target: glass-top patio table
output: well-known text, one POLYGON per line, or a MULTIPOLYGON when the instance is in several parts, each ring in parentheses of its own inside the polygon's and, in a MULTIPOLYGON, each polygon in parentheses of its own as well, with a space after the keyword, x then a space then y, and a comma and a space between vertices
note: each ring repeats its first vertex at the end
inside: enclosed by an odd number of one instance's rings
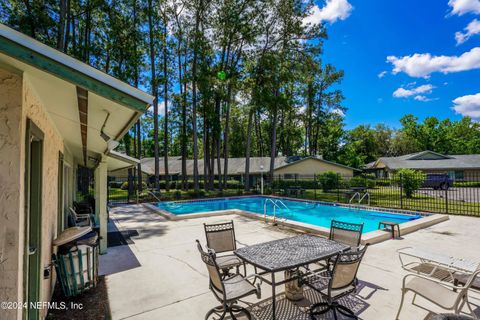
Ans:
POLYGON ((301 235, 292 237, 276 240, 240 248, 235 251, 235 254, 244 261, 262 270, 261 274, 271 274, 271 281, 265 279, 263 280, 272 286, 272 319, 276 319, 276 310, 275 287, 297 279, 292 278, 277 282, 275 280, 275 273, 281 271, 290 270, 313 263, 325 260, 351 248, 346 245, 320 237, 309 235, 301 235))

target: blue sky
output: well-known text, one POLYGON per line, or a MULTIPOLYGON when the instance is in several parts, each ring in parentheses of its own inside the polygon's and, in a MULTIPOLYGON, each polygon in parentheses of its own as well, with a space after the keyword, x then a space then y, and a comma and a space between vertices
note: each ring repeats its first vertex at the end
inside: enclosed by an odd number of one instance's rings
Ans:
POLYGON ((436 116, 440 118, 460 119, 464 114, 480 120, 480 0, 405 0, 401 1, 381 0, 334 0, 318 1, 317 6, 312 9, 312 19, 326 22, 329 36, 324 47, 324 60, 345 71, 345 77, 340 87, 343 91, 346 98, 344 104, 348 109, 345 120, 348 129, 360 124, 371 124, 384 123, 393 127, 398 127, 400 118, 406 114, 413 114, 421 119, 430 116, 436 116))

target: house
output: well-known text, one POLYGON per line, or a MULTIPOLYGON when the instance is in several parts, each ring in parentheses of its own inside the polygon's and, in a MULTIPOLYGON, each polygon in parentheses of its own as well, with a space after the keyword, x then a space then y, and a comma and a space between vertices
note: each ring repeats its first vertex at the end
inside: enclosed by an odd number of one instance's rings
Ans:
MULTIPOLYGON (((302 157, 298 156, 286 157, 288 156, 280 156, 275 158, 274 163, 274 176, 286 179, 290 179, 308 176, 312 177, 327 171, 332 171, 344 176, 351 177, 360 170, 330 161, 328 161, 319 156, 302 157)), ((269 173, 270 163, 270 157, 251 157, 249 174, 253 180, 261 175, 265 175, 269 173)), ((228 158, 228 174, 232 179, 242 180, 245 175, 245 170, 246 158, 228 158)), ((173 180, 178 180, 182 173, 182 158, 178 156, 168 158, 169 174, 173 180)), ((143 158, 141 161, 142 172, 151 178, 155 175, 155 167, 154 158, 143 158)), ((118 170, 109 175, 114 179, 124 180, 127 175, 126 170, 118 170)), ((186 173, 188 177, 193 177, 193 160, 188 159, 186 162, 186 173)), ((203 159, 198 159, 198 168, 199 176, 203 178, 204 172, 204 163, 203 159)), ((165 175, 164 161, 162 157, 159 162, 159 174, 163 179, 165 175)), ((220 158, 221 173, 224 174, 224 159, 220 158)), ((215 161, 215 174, 218 175, 218 168, 216 158, 215 161)))
POLYGON ((452 179, 468 181, 473 180, 478 180, 480 173, 480 154, 464 155, 445 155, 427 150, 427 151, 409 154, 397 157, 382 157, 375 161, 366 165, 365 171, 373 173, 378 177, 388 177, 390 173, 403 168, 418 170, 427 173, 447 173, 452 179))
MULTIPOLYGON (((95 213, 100 221, 100 253, 106 253, 107 211, 107 172, 135 165, 139 161, 112 150, 117 143, 153 101, 153 97, 135 88, 12 29, 0 24, 0 243, 0 301, 19 302, 50 302, 56 276, 51 264, 51 255, 55 252, 51 242, 66 226, 66 210, 75 199, 78 168, 87 168, 94 172, 95 213)), ((8 310, 0 309, 1 319, 44 319, 48 309, 17 308, 8 310)))

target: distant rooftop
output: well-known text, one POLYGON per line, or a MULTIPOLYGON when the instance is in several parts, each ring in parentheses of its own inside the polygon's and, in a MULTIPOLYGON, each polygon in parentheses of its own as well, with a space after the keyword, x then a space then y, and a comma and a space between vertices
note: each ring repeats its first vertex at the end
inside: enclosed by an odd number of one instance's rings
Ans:
MULTIPOLYGON (((275 158, 274 163, 275 170, 288 165, 311 158, 327 163, 354 170, 358 169, 348 167, 337 163, 325 160, 320 156, 312 156, 308 157, 296 156, 280 156, 275 158)), ((268 172, 270 165, 270 157, 250 157, 250 174, 259 174, 262 172, 268 172)), ((245 173, 246 157, 241 158, 229 158, 228 163, 228 175, 240 175, 245 173)), ((168 166, 170 176, 171 175, 181 174, 182 170, 182 159, 179 155, 174 157, 169 157, 168 166)), ((155 174, 154 163, 154 158, 141 158, 142 167, 142 171, 150 175, 155 174)), ((193 160, 187 158, 186 163, 187 175, 193 175, 193 160)), ((198 170, 200 175, 203 175, 204 169, 204 163, 203 159, 198 159, 198 170)), ((163 157, 159 162, 160 176, 165 174, 163 157)), ((224 158, 220 158, 221 168, 222 175, 224 172, 224 158)), ((218 174, 217 158, 215 160, 215 174, 218 174)))
POLYGON ((427 169, 480 169, 480 154, 460 155, 445 155, 428 150, 396 157, 382 157, 377 160, 366 165, 366 169, 371 169, 380 168, 384 166, 391 170, 395 170, 403 168, 424 170, 427 169))

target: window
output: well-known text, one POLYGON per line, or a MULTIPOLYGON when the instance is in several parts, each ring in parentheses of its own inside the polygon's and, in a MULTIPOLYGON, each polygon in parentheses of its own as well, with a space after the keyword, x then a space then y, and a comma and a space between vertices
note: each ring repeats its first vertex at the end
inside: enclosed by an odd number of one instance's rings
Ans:
POLYGON ((455 180, 464 180, 464 171, 455 171, 455 180))
POLYGON ((448 174, 450 178, 456 181, 457 180, 464 180, 464 171, 462 170, 456 170, 454 171, 449 171, 448 174))

